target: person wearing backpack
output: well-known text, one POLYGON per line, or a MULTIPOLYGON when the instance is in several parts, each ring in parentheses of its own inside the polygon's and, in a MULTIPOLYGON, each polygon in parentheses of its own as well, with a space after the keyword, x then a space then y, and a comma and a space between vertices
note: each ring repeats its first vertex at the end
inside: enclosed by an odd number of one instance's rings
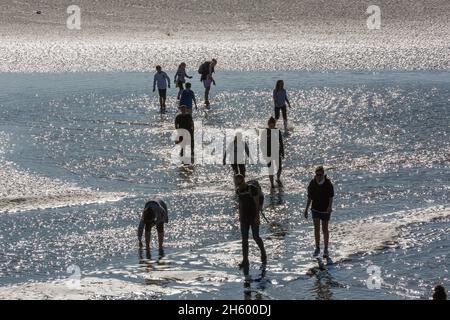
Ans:
POLYGON ((146 203, 140 219, 138 230, 138 236, 139 246, 141 249, 143 245, 142 241, 142 237, 145 228, 145 237, 146 249, 149 250, 150 248, 150 244, 151 228, 155 225, 158 235, 158 240, 159 252, 162 256, 163 252, 164 228, 164 223, 168 223, 168 212, 166 203, 160 199, 154 199, 156 200, 151 200, 146 203))
POLYGON ((263 199, 263 194, 257 181, 250 181, 246 183, 244 176, 238 173, 235 177, 235 183, 237 187, 237 193, 239 200, 239 217, 242 240, 242 249, 243 259, 239 266, 239 267, 244 269, 244 273, 248 275, 249 263, 249 246, 248 242, 249 234, 249 230, 251 227, 253 238, 261 251, 261 261, 263 265, 267 265, 267 257, 263 241, 259 235, 260 215, 260 211, 262 206, 261 199, 261 194, 263 199))
POLYGON ((200 81, 203 83, 205 90, 204 99, 205 97, 205 103, 206 107, 209 107, 210 103, 209 102, 209 95, 210 89, 212 84, 216 85, 215 81, 212 76, 212 73, 215 73, 214 69, 217 64, 217 60, 213 58, 211 61, 207 61, 201 64, 198 71, 201 75, 200 81))

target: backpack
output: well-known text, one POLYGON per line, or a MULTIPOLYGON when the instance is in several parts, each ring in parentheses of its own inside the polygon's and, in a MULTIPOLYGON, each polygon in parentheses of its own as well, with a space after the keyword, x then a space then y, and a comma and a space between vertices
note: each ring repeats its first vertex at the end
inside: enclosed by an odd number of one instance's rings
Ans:
POLYGON ((203 63, 202 63, 199 68, 198 71, 199 74, 207 74, 209 73, 209 69, 210 63, 211 62, 207 61, 203 63))
POLYGON ((261 211, 264 203, 264 194, 260 185, 258 181, 256 180, 251 180, 246 182, 248 183, 247 184, 254 187, 258 190, 259 202, 261 211))

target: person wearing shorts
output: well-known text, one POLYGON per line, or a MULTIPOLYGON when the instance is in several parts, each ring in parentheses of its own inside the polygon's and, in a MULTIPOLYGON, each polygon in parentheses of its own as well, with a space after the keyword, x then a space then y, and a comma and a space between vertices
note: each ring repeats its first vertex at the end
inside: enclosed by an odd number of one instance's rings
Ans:
POLYGON ((322 224, 322 230, 324 238, 324 250, 323 257, 328 259, 329 255, 328 247, 329 241, 329 232, 328 228, 329 222, 331 216, 334 193, 334 189, 333 185, 326 175, 325 175, 323 166, 318 166, 315 171, 315 177, 310 182, 307 189, 308 195, 307 204, 304 213, 305 218, 307 218, 310 205, 312 204, 311 209, 314 226, 315 242, 316 248, 314 252, 314 256, 318 256, 320 253, 320 224, 322 224))
POLYGON ((166 104, 165 106, 166 98, 166 94, 167 88, 170 88, 170 79, 166 73, 162 71, 161 65, 160 67, 159 65, 155 67, 157 71, 154 76, 153 87, 153 91, 154 93, 157 85, 158 89, 160 106, 160 112, 163 113, 166 111, 166 104))
POLYGON ((275 87, 273 91, 274 110, 275 116, 275 118, 278 122, 280 115, 280 111, 281 111, 283 119, 285 132, 287 132, 288 123, 287 120, 287 113, 286 102, 290 109, 291 107, 289 100, 288 100, 286 91, 284 88, 284 81, 282 80, 278 80, 275 87))
POLYGON ((164 224, 168 222, 168 212, 166 203, 160 199, 147 201, 144 207, 139 224, 138 231, 138 238, 140 249, 143 246, 142 241, 142 236, 145 229, 145 237, 146 249, 149 250, 150 249, 150 245, 151 227, 156 226, 158 237, 158 241, 159 251, 161 255, 163 251, 164 229, 164 224))

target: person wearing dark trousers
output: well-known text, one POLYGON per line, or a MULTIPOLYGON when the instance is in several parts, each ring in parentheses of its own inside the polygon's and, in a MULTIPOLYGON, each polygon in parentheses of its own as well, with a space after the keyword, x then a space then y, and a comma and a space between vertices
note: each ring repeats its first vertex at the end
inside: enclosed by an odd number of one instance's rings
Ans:
POLYGON ((249 268, 249 245, 248 241, 250 227, 251 229, 253 238, 261 251, 261 261, 264 266, 267 264, 267 257, 263 241, 259 235, 260 215, 260 204, 259 193, 256 187, 246 183, 245 178, 239 174, 234 177, 237 188, 237 192, 239 200, 239 217, 242 240, 242 250, 243 260, 239 265, 240 269, 244 269, 244 274, 248 276, 249 268))
POLYGON ((245 177, 246 172, 245 161, 246 163, 246 158, 250 158, 250 153, 248 143, 244 141, 242 141, 243 139, 242 133, 238 132, 235 136, 232 143, 230 143, 224 153, 223 162, 224 165, 230 162, 234 175, 239 174, 243 175, 245 177), (228 156, 229 159, 227 159, 227 154, 228 156))

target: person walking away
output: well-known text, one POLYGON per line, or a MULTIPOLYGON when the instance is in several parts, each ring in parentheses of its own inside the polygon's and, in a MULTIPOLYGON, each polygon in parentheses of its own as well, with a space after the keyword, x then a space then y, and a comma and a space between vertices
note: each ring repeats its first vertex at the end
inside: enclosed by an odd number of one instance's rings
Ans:
MULTIPOLYGON (((190 135, 190 143, 191 155, 191 159, 190 163, 193 164, 194 162, 194 124, 192 116, 188 113, 187 114, 187 109, 184 105, 180 107, 181 114, 178 114, 175 119, 175 129, 184 129, 188 131, 190 135)), ((176 142, 176 144, 181 143, 183 140, 183 136, 180 136, 176 142)), ((182 147, 180 153, 180 157, 184 157, 184 151, 185 147, 182 147)))
POLYGON ((197 104, 194 92, 191 89, 191 83, 187 82, 189 83, 186 83, 186 89, 182 90, 180 101, 180 107, 185 105, 187 109, 187 113, 191 114, 192 116, 193 102, 194 102, 196 110, 198 110, 197 105, 197 104))
POLYGON ((250 153, 248 143, 245 141, 243 141, 243 137, 241 132, 237 132, 232 142, 230 143, 225 151, 223 159, 223 165, 230 163, 235 176, 237 173, 245 177, 246 171, 245 163, 247 158, 250 158, 250 153))
POLYGON ((160 112, 165 114, 166 110, 166 102, 167 88, 170 88, 170 79, 167 74, 163 71, 162 70, 161 66, 157 65, 156 67, 156 71, 157 71, 154 76, 153 87, 153 92, 155 92, 156 85, 158 88, 160 107, 160 112))
POLYGON ((243 175, 239 174, 235 176, 235 183, 237 187, 237 192, 239 200, 239 217, 242 240, 242 251, 243 259, 239 266, 239 267, 244 269, 244 274, 248 274, 249 264, 249 246, 248 242, 249 234, 249 230, 251 227, 253 238, 260 249, 261 257, 261 261, 264 266, 267 264, 267 257, 263 241, 259 235, 260 215, 260 206, 259 193, 257 189, 254 185, 247 184, 243 175))
POLYGON ((179 66, 176 73, 174 77, 174 81, 176 85, 177 89, 178 87, 179 89, 177 96, 177 100, 180 100, 181 94, 184 88, 184 83, 186 82, 186 78, 192 79, 192 76, 188 76, 186 72, 186 63, 182 62, 179 66))

